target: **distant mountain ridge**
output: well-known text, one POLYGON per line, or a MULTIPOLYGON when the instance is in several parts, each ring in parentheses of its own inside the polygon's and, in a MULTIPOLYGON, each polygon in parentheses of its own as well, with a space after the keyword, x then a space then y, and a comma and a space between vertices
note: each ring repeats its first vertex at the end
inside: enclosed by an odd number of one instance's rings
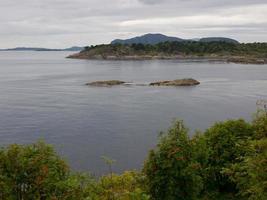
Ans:
POLYGON ((162 42, 171 41, 169 42, 180 41, 178 42, 184 41, 183 39, 176 37, 172 37, 161 34, 146 34, 144 35, 128 39, 123 40, 121 39, 117 39, 112 41, 111 44, 118 44, 116 43, 123 44, 131 44, 135 43, 150 44, 156 44, 162 42))
POLYGON ((208 37, 196 39, 184 39, 176 37, 168 36, 161 34, 158 33, 154 34, 150 33, 144 35, 128 39, 122 40, 124 39, 116 39, 111 42, 111 44, 135 44, 133 43, 139 44, 137 43, 146 44, 150 44, 152 45, 157 44, 163 42, 168 42, 166 41, 172 42, 176 41, 179 42, 190 41, 209 42, 225 42, 238 44, 239 42, 236 40, 230 38, 222 37, 208 37))
POLYGON ((48 48, 32 47, 20 47, 12 48, 4 49, 0 49, 0 51, 80 51, 84 49, 84 47, 73 46, 73 47, 62 49, 52 49, 48 48))

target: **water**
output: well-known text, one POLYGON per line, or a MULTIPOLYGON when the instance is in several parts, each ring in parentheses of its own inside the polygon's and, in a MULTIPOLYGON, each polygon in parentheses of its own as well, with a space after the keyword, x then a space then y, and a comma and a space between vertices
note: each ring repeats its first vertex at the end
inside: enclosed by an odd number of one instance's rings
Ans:
POLYGON ((100 156, 104 155, 116 159, 115 171, 120 172, 127 169, 140 169, 149 149, 155 146, 159 131, 167 129, 175 118, 183 119, 193 132, 194 129, 204 129, 210 126, 214 121, 242 117, 250 119, 251 115, 256 109, 256 100, 261 99, 267 99, 267 65, 248 65, 230 64, 219 62, 193 61, 94 61, 64 59, 70 52, 0 52, 0 145, 6 145, 12 143, 27 144, 42 139, 49 143, 54 144, 58 152, 67 159, 74 170, 89 171, 98 174, 105 173, 107 168, 100 156), (191 77, 200 81, 201 85, 194 87, 175 87, 121 86, 106 88, 86 87, 85 83, 91 81, 116 79, 138 83, 146 83, 161 80, 168 80, 191 77))

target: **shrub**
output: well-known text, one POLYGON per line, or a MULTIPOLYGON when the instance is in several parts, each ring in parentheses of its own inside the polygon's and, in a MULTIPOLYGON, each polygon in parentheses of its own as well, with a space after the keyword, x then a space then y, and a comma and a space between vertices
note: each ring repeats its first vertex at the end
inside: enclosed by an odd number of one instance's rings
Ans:
POLYGON ((166 133, 162 133, 160 140, 156 148, 150 152, 149 156, 144 166, 143 171, 146 177, 146 189, 153 199, 158 200, 162 199, 171 200, 179 199, 184 200, 192 200, 196 199, 211 200, 237 199, 262 200, 266 198, 267 194, 267 147, 266 132, 267 118, 266 113, 258 113, 252 123, 247 122, 242 119, 225 121, 216 123, 203 133, 197 133, 191 139, 188 135, 188 131, 181 121, 176 122, 166 133))
POLYGON ((99 199, 104 200, 108 200, 112 199, 117 200, 149 200, 149 196, 146 194, 142 188, 143 186, 143 178, 142 174, 139 173, 134 171, 127 171, 122 174, 123 175, 110 174, 106 176, 101 177, 98 183, 98 195, 99 199))
POLYGON ((246 147, 248 144, 249 139, 253 136, 252 128, 250 124, 241 119, 239 120, 229 120, 224 122, 216 123, 204 133, 206 140, 208 149, 207 149, 209 156, 208 161, 208 165, 206 166, 207 172, 207 177, 205 177, 207 190, 218 190, 218 192, 223 193, 228 192, 232 193, 236 193, 236 186, 234 182, 230 179, 228 175, 223 173, 223 170, 228 167, 235 163, 239 162, 239 158, 245 155, 246 151, 246 147))
POLYGON ((266 111, 260 110, 255 114, 252 124, 254 132, 254 139, 262 139, 267 138, 267 115, 266 111))
POLYGON ((144 170, 147 180, 146 184, 147 188, 153 199, 158 200, 166 199, 167 200, 189 200, 196 199, 200 192, 203 186, 202 179, 199 172, 201 167, 200 163, 195 159, 195 154, 192 142, 188 136, 188 130, 184 126, 183 121, 177 121, 167 133, 163 133, 159 142, 156 149, 151 151, 147 160, 145 163, 144 170))
POLYGON ((106 176, 101 177, 100 180, 96 180, 85 174, 73 174, 64 160, 61 159, 55 152, 53 147, 42 142, 29 145, 11 145, 0 150, 0 199, 5 200, 76 200, 148 200, 149 196, 141 189, 142 177, 140 173, 134 172, 126 172, 121 175, 110 174, 106 176))
POLYGON ((246 199, 253 200, 265 200, 267 196, 267 136, 267 116, 265 112, 258 112, 253 120, 252 125, 254 133, 253 135, 253 139, 251 139, 246 147, 246 152, 244 156, 239 158, 240 162, 233 164, 227 169, 225 171, 231 177, 232 181, 236 183, 238 190, 238 194, 246 199))
POLYGON ((10 200, 14 199, 18 200, 33 199, 60 199, 64 200, 71 199, 82 199, 82 192, 85 188, 83 183, 86 182, 88 183, 89 179, 81 175, 77 176, 71 174, 69 169, 64 160, 57 156, 52 147, 41 142, 34 144, 25 146, 19 145, 12 145, 0 151, 0 200, 10 200))
POLYGON ((251 200, 265 200, 267 196, 267 138, 259 140, 251 141, 248 147, 248 151, 246 156, 242 160, 240 163, 233 164, 229 169, 225 170, 230 176, 237 185, 238 191, 238 195, 246 199, 251 200))

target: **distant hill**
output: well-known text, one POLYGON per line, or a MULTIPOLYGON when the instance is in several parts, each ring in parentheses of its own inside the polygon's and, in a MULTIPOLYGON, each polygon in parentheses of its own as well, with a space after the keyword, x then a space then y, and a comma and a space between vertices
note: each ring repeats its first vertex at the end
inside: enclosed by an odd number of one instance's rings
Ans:
POLYGON ((178 41, 184 41, 183 39, 175 37, 171 37, 161 34, 146 34, 144 35, 128 39, 123 40, 121 39, 117 39, 112 41, 111 44, 135 44, 133 43, 139 44, 137 43, 146 44, 157 44, 162 42, 171 41, 169 42, 178 41))
POLYGON ((237 44, 240 43, 236 40, 230 38, 220 37, 205 37, 207 38, 202 38, 198 41, 201 42, 222 42, 233 43, 237 44))
POLYGON ((153 34, 149 33, 151 34, 147 34, 140 36, 128 39, 123 40, 121 39, 116 39, 111 42, 111 44, 139 44, 137 43, 144 44, 150 44, 152 45, 157 44, 163 42, 168 42, 166 41, 172 42, 176 41, 181 42, 186 41, 190 41, 209 42, 220 42, 235 43, 235 44, 239 43, 238 41, 230 38, 220 37, 211 37, 203 38, 195 39, 197 38, 191 39, 184 39, 176 37, 172 37, 161 34, 153 34))
POLYGON ((52 49, 48 48, 32 47, 20 47, 5 49, 0 49, 0 51, 80 51, 84 49, 83 47, 79 47, 75 46, 73 47, 62 49, 52 49))

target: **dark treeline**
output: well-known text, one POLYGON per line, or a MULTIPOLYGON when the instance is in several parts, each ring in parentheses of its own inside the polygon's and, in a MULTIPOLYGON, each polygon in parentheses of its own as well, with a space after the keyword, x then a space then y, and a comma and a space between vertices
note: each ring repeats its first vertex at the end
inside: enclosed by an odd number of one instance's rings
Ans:
POLYGON ((124 55, 139 54, 155 55, 159 54, 180 55, 178 54, 189 55, 196 55, 201 56, 206 55, 215 54, 223 56, 223 55, 228 56, 226 55, 246 56, 244 55, 254 56, 262 58, 267 58, 267 43, 243 43, 237 44, 239 43, 219 42, 204 42, 188 41, 186 42, 166 42, 153 45, 147 44, 136 44, 126 45, 120 44, 98 45, 94 46, 86 47, 84 51, 91 51, 97 53, 104 53, 124 55))
POLYGON ((241 119, 218 122, 203 132, 196 132, 193 137, 189 137, 189 131, 182 121, 176 121, 168 131, 161 133, 157 147, 150 152, 141 171, 129 171, 117 176, 112 171, 113 159, 104 158, 110 170, 108 175, 96 178, 89 175, 72 172, 64 160, 57 155, 51 146, 41 142, 30 145, 11 145, 0 150, 0 200, 7 200, 227 200, 266 200, 267 194, 267 116, 265 112, 258 111, 251 123, 241 119))

